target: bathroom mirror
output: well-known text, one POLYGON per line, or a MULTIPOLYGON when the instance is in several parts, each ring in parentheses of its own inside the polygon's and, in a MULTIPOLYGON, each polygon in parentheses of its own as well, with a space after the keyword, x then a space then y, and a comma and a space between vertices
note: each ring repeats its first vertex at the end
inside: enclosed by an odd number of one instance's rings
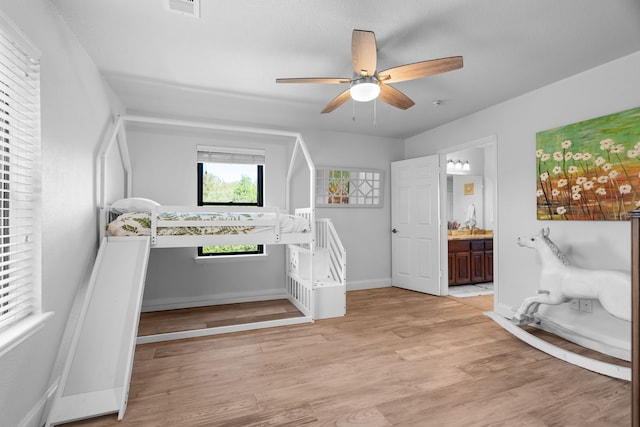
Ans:
POLYGON ((458 226, 469 227, 476 227, 482 229, 486 228, 484 221, 484 191, 483 176, 473 175, 449 175, 447 178, 448 206, 447 213, 449 228, 457 228, 458 226))

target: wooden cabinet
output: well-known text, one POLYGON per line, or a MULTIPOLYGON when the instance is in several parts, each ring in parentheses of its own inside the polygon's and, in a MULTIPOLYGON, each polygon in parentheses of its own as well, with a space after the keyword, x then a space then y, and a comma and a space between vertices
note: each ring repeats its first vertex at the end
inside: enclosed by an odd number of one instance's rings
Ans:
POLYGON ((451 285, 471 283, 472 277, 471 255, 470 250, 469 241, 465 240, 449 240, 449 247, 448 255, 449 263, 449 284, 451 285))
POLYGON ((458 285, 465 284, 489 282, 493 280, 493 239, 457 239, 448 241, 448 259, 449 285, 458 285))
POLYGON ((493 240, 488 238, 485 242, 485 259, 484 257, 485 263, 485 281, 489 282, 493 281, 493 268, 494 264, 493 259, 493 240))
POLYGON ((455 284, 455 254, 454 254, 450 252, 448 254, 448 284, 450 285, 455 284))

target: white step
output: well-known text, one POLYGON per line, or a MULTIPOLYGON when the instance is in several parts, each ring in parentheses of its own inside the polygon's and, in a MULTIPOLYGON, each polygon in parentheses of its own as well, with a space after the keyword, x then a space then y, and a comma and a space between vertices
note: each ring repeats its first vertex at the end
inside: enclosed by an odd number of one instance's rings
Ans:
POLYGON ((315 319, 322 319, 345 316, 346 311, 346 287, 341 283, 328 278, 324 278, 314 282, 315 314, 315 319))

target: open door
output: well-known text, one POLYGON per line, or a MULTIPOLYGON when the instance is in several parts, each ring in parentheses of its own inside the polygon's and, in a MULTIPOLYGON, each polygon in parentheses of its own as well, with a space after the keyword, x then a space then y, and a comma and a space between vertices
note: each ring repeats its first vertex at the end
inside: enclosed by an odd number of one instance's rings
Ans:
POLYGON ((440 254, 439 211, 439 156, 435 155, 395 162, 391 163, 392 243, 392 285, 407 289, 440 296, 440 254))

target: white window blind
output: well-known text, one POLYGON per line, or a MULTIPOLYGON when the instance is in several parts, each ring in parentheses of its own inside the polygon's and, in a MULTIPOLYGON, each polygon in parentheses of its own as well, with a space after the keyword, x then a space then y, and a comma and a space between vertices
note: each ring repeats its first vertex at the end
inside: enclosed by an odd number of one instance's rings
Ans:
POLYGON ((39 292, 40 288, 39 269, 39 249, 35 246, 39 240, 37 212, 40 182, 40 90, 39 61, 27 53, 14 37, 11 28, 0 27, 0 332, 33 313, 40 311, 39 292))
POLYGON ((198 162, 209 163, 246 164, 264 165, 265 161, 265 155, 263 150, 252 149, 224 148, 197 146, 197 157, 198 162))

